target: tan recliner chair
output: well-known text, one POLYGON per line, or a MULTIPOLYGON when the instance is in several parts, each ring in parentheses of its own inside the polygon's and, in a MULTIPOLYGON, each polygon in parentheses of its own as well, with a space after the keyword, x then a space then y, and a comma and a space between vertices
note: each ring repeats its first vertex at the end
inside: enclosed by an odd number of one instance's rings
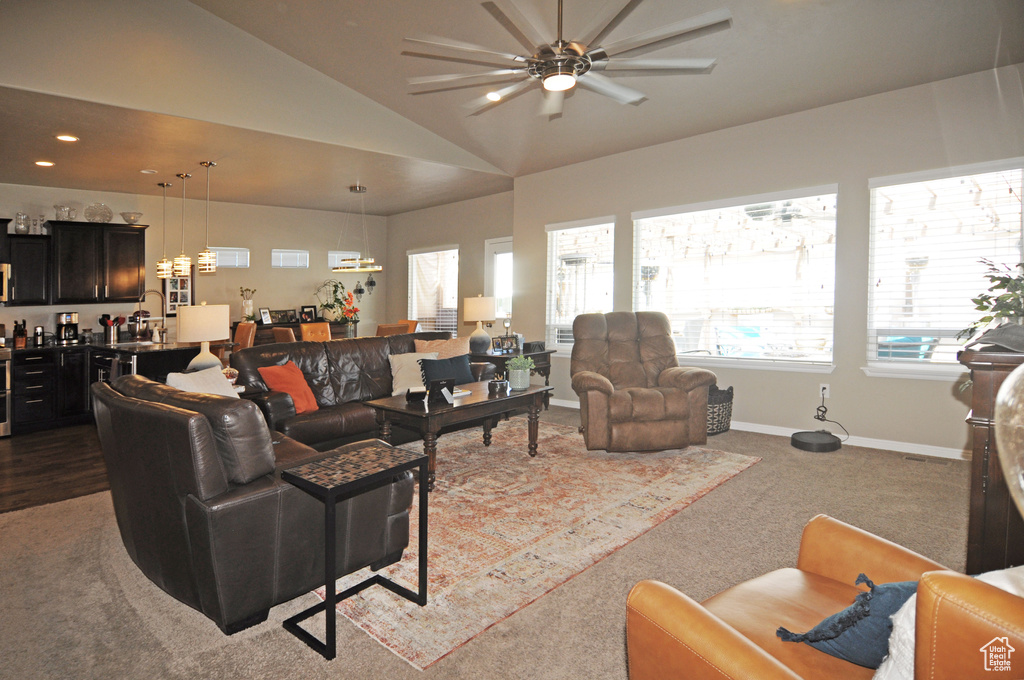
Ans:
MULTIPOLYGON (((997 638, 1017 650, 1024 650, 1024 599, 984 582, 949 570, 906 548, 829 517, 819 514, 804 527, 796 568, 783 568, 735 586, 699 604, 670 586, 654 581, 642 581, 635 586, 627 598, 627 642, 630 680, 662 680, 667 677, 688 680, 801 680, 870 679, 875 671, 829 655, 804 643, 784 642, 775 634, 779 625, 794 631, 808 631, 823 619, 848 607, 862 590, 852 585, 862 572, 877 584, 918 580, 914 661, 916 680, 967 680, 1002 676, 985 669, 981 648, 997 638)), ((1019 677, 1024 665, 1014 654, 1013 671, 1004 677, 1019 677)))
POLYGON ((588 450, 626 451, 652 451, 679 448, 707 442, 707 398, 709 386, 716 383, 716 374, 704 369, 677 366, 676 350, 667 316, 660 312, 615 312, 606 314, 584 314, 575 318, 573 326, 574 344, 572 349, 570 371, 573 389, 580 398, 581 429, 588 450))

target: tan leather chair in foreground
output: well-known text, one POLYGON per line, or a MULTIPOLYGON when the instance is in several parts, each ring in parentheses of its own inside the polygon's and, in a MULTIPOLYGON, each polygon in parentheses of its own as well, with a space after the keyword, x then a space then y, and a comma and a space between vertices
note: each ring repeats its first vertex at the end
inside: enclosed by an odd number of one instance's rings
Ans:
POLYGON ((571 387, 580 397, 581 430, 588 450, 627 451, 658 451, 707 443, 707 399, 709 386, 716 383, 716 374, 701 368, 679 367, 668 317, 660 312, 614 312, 606 314, 585 314, 577 316, 573 324, 574 341, 570 363, 571 387))
POLYGON ((635 586, 627 599, 627 639, 630 680, 686 679, 805 680, 870 679, 875 671, 843 661, 802 643, 783 642, 775 634, 779 625, 800 633, 811 629, 826 617, 848 607, 860 590, 852 585, 861 571, 877 584, 918 579, 916 614, 915 679, 965 680, 1005 676, 984 669, 982 647, 999 636, 1017 650, 1009 677, 1020 677, 1024 669, 1024 598, 955 572, 901 546, 821 514, 810 521, 804 529, 796 568, 781 569, 735 586, 699 604, 667 584, 644 580, 635 586))
POLYGON ((330 326, 329 322, 311 322, 300 324, 300 333, 302 341, 331 341, 331 336, 330 326))

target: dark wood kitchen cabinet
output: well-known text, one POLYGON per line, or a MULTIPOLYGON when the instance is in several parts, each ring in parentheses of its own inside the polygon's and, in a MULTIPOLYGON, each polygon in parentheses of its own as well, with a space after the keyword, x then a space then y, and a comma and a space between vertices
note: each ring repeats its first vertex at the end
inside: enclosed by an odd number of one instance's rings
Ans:
POLYGON ((51 221, 52 234, 53 282, 53 304, 111 302, 135 302, 145 290, 145 225, 116 225, 74 222, 51 221))
POLYGON ((87 419, 90 414, 90 349, 86 347, 74 347, 61 350, 58 354, 57 385, 57 419, 62 419, 82 417, 87 419))
POLYGON ((50 303, 50 237, 37 235, 7 235, 7 248, 11 265, 11 278, 8 305, 45 305, 50 303))

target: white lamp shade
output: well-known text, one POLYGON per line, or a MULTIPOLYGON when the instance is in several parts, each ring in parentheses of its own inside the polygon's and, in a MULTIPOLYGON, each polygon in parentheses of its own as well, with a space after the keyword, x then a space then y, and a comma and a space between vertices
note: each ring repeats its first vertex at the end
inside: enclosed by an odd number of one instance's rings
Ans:
POLYGON ((201 305, 199 306, 179 306, 177 310, 178 314, 178 332, 177 341, 182 342, 191 342, 214 341, 228 338, 230 334, 230 305, 201 305))
POLYGON ((467 298, 464 299, 464 321, 469 322, 492 321, 495 319, 495 299, 492 297, 484 297, 467 298))

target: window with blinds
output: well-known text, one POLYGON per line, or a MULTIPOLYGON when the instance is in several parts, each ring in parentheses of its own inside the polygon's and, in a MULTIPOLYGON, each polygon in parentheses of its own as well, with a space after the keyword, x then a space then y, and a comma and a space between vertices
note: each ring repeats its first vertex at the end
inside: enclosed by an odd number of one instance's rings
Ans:
POLYGON ((208 248, 216 254, 218 268, 249 268, 249 248, 225 247, 219 247, 211 246, 208 248))
POLYGON ((418 320, 422 331, 449 331, 453 337, 457 336, 458 326, 458 296, 459 252, 457 247, 443 250, 412 253, 408 254, 408 275, 409 289, 408 318, 418 320))
POLYGON ((576 316, 585 313, 607 313, 613 310, 614 258, 614 223, 612 218, 605 218, 598 223, 575 223, 547 226, 548 239, 546 341, 549 347, 567 349, 573 345, 572 325, 576 316))
POLYGON ((272 259, 271 264, 272 268, 308 268, 309 264, 309 253, 305 250, 277 249, 272 249, 272 259))
POLYGON ((835 278, 836 187, 828 186, 800 191, 730 200, 634 215, 634 309, 664 311, 669 317, 678 352, 736 360, 822 364, 832 363, 835 278))
POLYGON ((1021 260, 1022 218, 1021 200, 1023 158, 1010 162, 954 169, 929 176, 922 174, 871 180, 870 272, 868 296, 868 362, 882 365, 895 363, 930 364, 954 364, 963 340, 956 340, 957 334, 982 315, 970 300, 989 288, 983 258, 1015 270, 1021 260))
POLYGON ((328 268, 334 269, 341 266, 343 261, 356 259, 362 256, 358 251, 328 251, 328 268))

